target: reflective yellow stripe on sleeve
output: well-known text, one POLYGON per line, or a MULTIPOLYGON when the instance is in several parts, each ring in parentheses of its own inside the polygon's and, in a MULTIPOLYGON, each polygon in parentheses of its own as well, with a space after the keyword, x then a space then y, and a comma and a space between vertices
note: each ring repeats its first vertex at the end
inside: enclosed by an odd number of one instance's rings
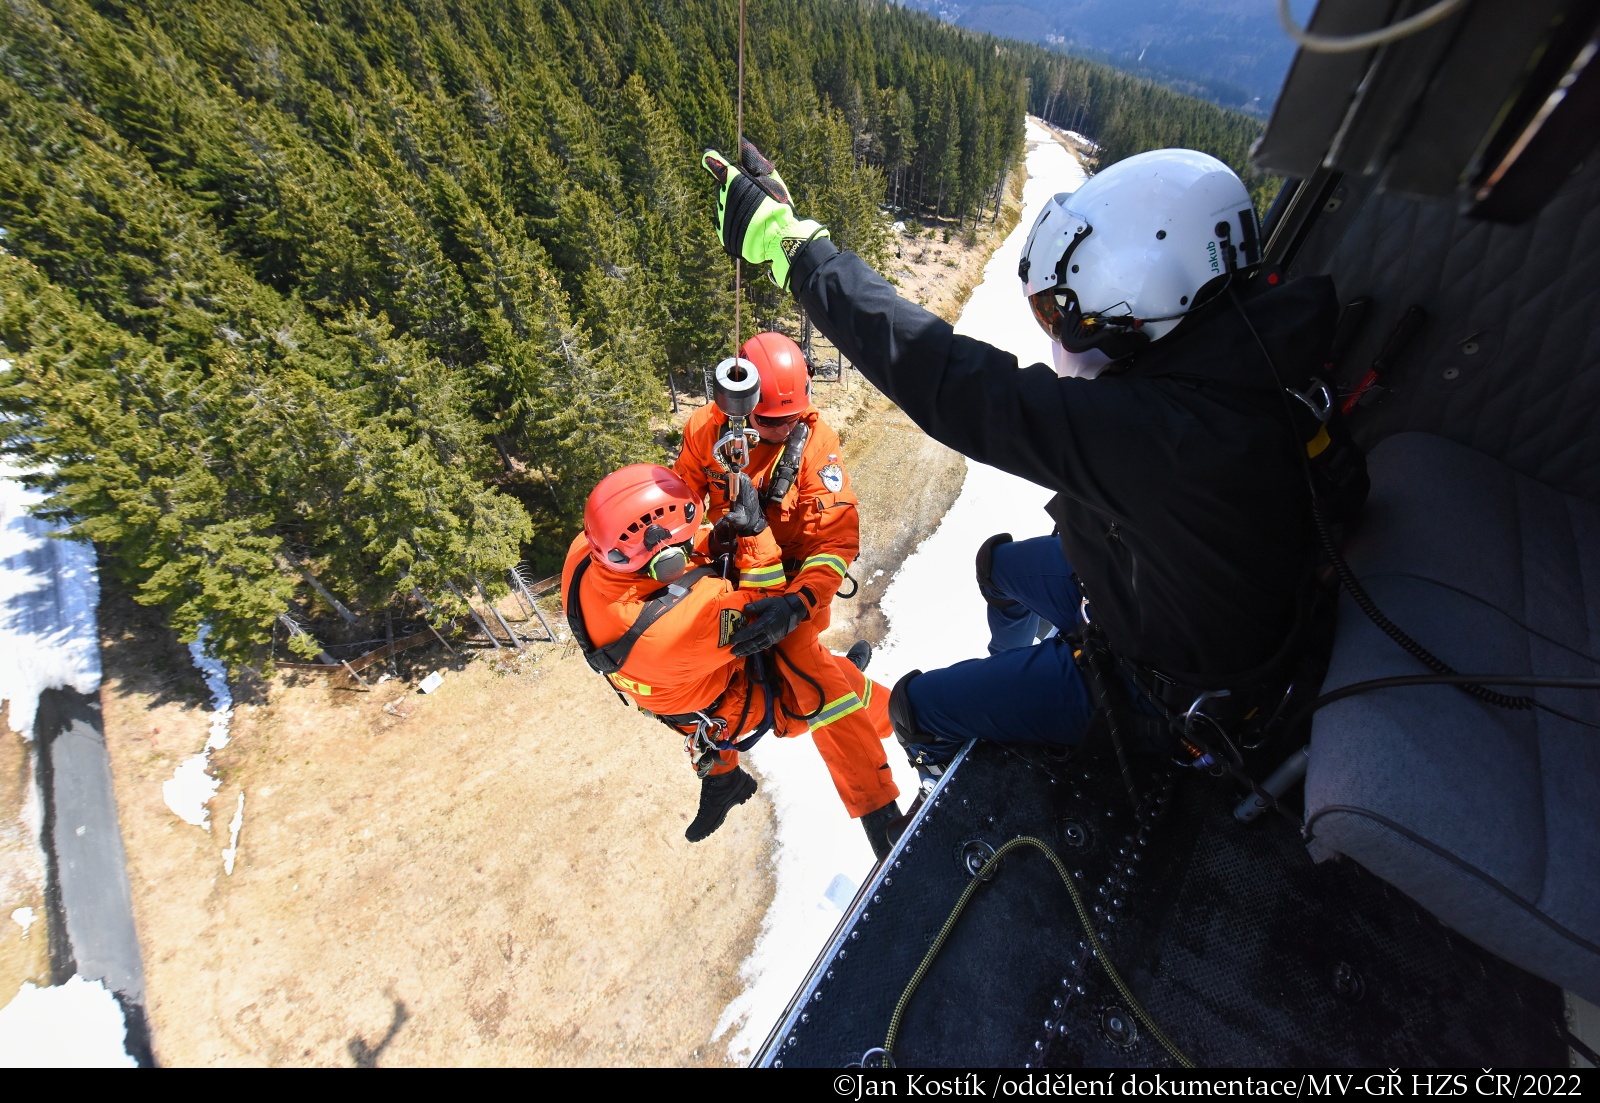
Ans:
POLYGON ((814 566, 825 566, 837 572, 841 578, 845 577, 848 569, 848 563, 841 557, 829 554, 822 554, 809 557, 801 564, 801 572, 814 566))
POLYGON ((763 567, 752 568, 740 571, 739 584, 741 589, 768 588, 785 585, 787 580, 782 563, 763 567))

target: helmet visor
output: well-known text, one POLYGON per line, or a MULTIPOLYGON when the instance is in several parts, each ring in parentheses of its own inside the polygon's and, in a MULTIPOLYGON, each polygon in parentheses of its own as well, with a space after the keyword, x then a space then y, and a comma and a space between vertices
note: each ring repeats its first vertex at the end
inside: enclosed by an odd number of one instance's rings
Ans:
MULTIPOLYGON (((1093 350, 1103 351, 1114 359, 1126 355, 1147 343, 1140 329, 1146 320, 1124 313, 1084 312, 1074 291, 1068 286, 1041 292, 1028 298, 1035 319, 1054 342, 1071 352, 1081 353, 1093 350)), ((1125 304, 1118 304, 1125 311, 1125 304)))

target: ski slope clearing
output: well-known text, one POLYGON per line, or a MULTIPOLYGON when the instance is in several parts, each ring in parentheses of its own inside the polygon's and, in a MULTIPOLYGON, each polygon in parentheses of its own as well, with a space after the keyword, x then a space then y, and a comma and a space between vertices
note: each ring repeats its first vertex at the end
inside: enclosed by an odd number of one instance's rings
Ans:
MULTIPOLYGON (((776 891, 751 956, 740 967, 745 990, 725 1010, 711 1036, 739 1026, 728 1047, 731 1060, 748 1062, 784 1009, 874 863, 860 825, 845 816, 820 757, 803 738, 763 740, 749 756, 776 811, 776 891)), ((986 608, 973 583, 973 556, 983 538, 1007 530, 1020 539, 1048 533, 1052 524, 1042 509, 1051 492, 971 460, 962 491, 937 530, 904 562, 882 601, 891 631, 868 671, 877 682, 890 687, 910 669, 930 669, 987 653, 986 608)), ((1056 192, 1075 190, 1086 178, 1081 164, 1031 118, 1023 215, 1016 229, 993 255, 956 326, 957 331, 1013 352, 1023 365, 1050 361, 1050 343, 1035 322, 1019 288, 1016 272, 1027 234, 1044 203, 1056 192)), ((916 791, 917 778, 895 745, 888 753, 905 808, 916 791)), ((868 515, 863 527, 883 522, 868 515)))

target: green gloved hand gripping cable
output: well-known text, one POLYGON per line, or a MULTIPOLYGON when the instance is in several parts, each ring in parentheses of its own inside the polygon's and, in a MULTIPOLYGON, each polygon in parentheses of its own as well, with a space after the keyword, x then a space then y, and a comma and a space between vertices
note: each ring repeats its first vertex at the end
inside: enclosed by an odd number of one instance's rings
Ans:
POLYGON ((828 229, 816 221, 799 219, 792 208, 788 189, 772 164, 748 141, 741 141, 740 164, 736 166, 717 150, 706 150, 701 163, 721 185, 717 214, 719 239, 730 256, 758 264, 768 261, 772 280, 781 289, 788 290, 790 266, 794 257, 812 240, 830 235, 828 229))

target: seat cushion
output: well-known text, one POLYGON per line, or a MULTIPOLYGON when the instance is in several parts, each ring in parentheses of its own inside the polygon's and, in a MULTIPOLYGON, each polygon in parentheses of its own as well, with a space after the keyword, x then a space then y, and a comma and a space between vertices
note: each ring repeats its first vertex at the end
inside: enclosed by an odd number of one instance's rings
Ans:
MULTIPOLYGON (((1500 956, 1592 1000, 1600 999, 1600 730, 1543 712, 1499 709, 1450 686, 1385 688, 1325 707, 1315 718, 1306 786, 1307 824, 1314 858, 1347 855, 1412 897, 1447 925, 1500 956)), ((1461 672, 1600 678, 1600 509, 1517 474, 1494 459, 1439 437, 1408 432, 1384 440, 1369 456, 1372 497, 1345 551, 1352 568, 1388 618, 1461 672)), ((1385 635, 1344 594, 1325 691, 1362 680, 1428 671, 1385 635)), ((1600 692, 1523 690, 1583 722, 1600 725, 1600 692)))

